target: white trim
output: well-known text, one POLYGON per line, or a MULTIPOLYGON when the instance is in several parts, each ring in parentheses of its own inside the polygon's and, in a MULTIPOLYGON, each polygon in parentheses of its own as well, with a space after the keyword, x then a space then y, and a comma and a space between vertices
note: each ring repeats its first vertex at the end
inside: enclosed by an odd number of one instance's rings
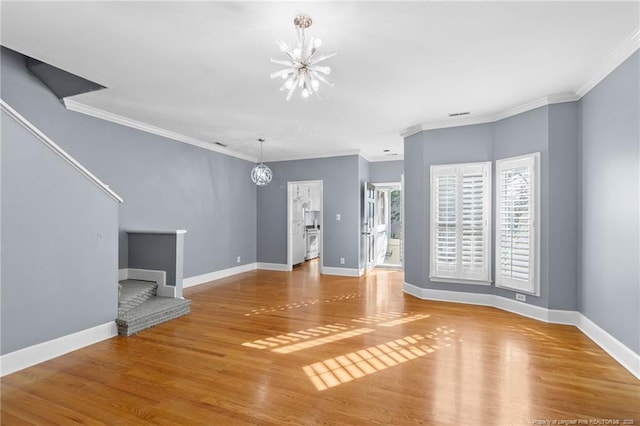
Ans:
POLYGON ((474 293, 428 289, 405 282, 403 286, 404 292, 420 299, 495 307, 516 314, 549 323, 575 326, 632 374, 640 380, 640 356, 607 332, 598 326, 580 312, 574 311, 547 309, 492 294, 474 293))
POLYGON ((580 98, 585 95, 627 59, 637 50, 640 48, 640 30, 635 30, 627 39, 604 59, 593 72, 589 78, 577 90, 576 92, 580 98))
POLYGON ((456 127, 477 124, 491 123, 544 106, 561 103, 576 101, 584 96, 640 48, 640 30, 636 29, 633 33, 601 62, 586 81, 574 91, 548 95, 508 109, 504 111, 480 116, 465 116, 442 121, 427 122, 411 126, 399 132, 402 137, 406 138, 425 130, 456 127))
POLYGON ((41 343, 0 356, 0 376, 4 376, 49 360, 68 353, 113 337, 117 336, 117 326, 114 320, 107 323, 41 343))
POLYGON ((504 111, 491 114, 487 114, 478 116, 467 116, 452 118, 448 120, 421 123, 407 128, 399 132, 401 136, 405 138, 426 130, 431 130, 458 127, 470 125, 492 123, 541 107, 556 104, 580 100, 580 96, 573 92, 567 92, 556 94, 548 95, 508 109, 504 111))
POLYGON ((429 276, 429 280, 433 282, 453 283, 456 284, 476 285, 483 286, 489 286, 493 283, 491 281, 479 280, 466 279, 460 278, 452 278, 442 277, 434 276, 436 277, 429 276))
POLYGON ((286 272, 290 271, 287 264, 268 263, 262 262, 257 262, 256 265, 256 269, 262 270, 281 271, 286 272))
MULTIPOLYGON (((218 145, 149 124, 82 103, 72 97, 63 98, 64 106, 69 110, 128 127, 177 141, 185 143, 226 155, 257 163, 258 158, 224 147, 218 145)), ((370 155, 360 150, 347 150, 343 151, 324 152, 309 154, 290 155, 286 156, 264 158, 265 163, 277 161, 294 161, 298 160, 360 155, 369 161, 387 161, 386 157, 378 157, 372 160, 370 155)), ((393 159, 403 160, 403 156, 397 156, 393 159)))
POLYGON ((256 269, 258 263, 254 262, 234 267, 207 273, 182 279, 183 281, 183 289, 186 288, 203 284, 216 280, 228 277, 234 275, 254 270, 256 269))
POLYGON ((89 171, 64 150, 49 138, 34 125, 5 102, 4 100, 0 99, 0 109, 8 114, 8 116, 21 125, 41 142, 55 153, 61 157, 108 195, 117 202, 122 203, 123 199, 98 178, 89 171))
POLYGON ((579 314, 579 319, 576 325, 580 330, 624 367, 640 380, 640 354, 637 354, 629 348, 607 332, 594 323, 588 318, 582 314, 579 314))
POLYGON ((541 216, 541 153, 534 153, 507 158, 497 159, 495 170, 496 176, 495 201, 496 209, 495 214, 496 218, 495 231, 495 287, 517 292, 540 296, 541 232, 540 220, 541 216), (533 195, 529 199, 529 217, 531 222, 529 226, 529 245, 531 249, 528 258, 529 264, 528 277, 527 281, 513 279, 502 275, 501 262, 501 238, 502 227, 506 222, 502 220, 502 191, 504 182, 500 174, 505 170, 523 166, 528 168, 532 177, 529 188, 533 195))
POLYGON ((120 281, 128 279, 129 275, 129 270, 128 268, 118 269, 118 281, 120 281))
POLYGON ((327 275, 333 275, 353 277, 359 277, 363 275, 362 271, 359 269, 332 267, 322 266, 322 274, 327 275))
POLYGON ((186 234, 188 230, 180 229, 175 230, 171 229, 173 230, 126 230, 125 232, 129 234, 160 234, 167 235, 165 234, 173 235, 186 234))
POLYGON ((292 161, 308 159, 326 158, 359 155, 364 156, 360 150, 347 150, 343 151, 324 152, 309 154, 304 154, 284 156, 276 157, 270 156, 264 159, 265 164, 269 162, 284 161, 292 161))
POLYGON ((70 110, 100 119, 118 124, 170 139, 199 147, 208 150, 253 162, 258 160, 254 157, 250 156, 207 142, 171 131, 139 121, 132 119, 94 107, 81 103, 71 97, 63 98, 65 107, 70 110))

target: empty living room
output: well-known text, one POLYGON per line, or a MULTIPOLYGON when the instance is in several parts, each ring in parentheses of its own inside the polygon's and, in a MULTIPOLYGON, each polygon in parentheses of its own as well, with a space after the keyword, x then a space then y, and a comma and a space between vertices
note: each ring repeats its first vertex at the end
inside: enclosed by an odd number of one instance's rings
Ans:
POLYGON ((143 1, 0 1, 0 423, 4 425, 131 424, 212 425, 640 425, 640 1, 344 1, 143 1))

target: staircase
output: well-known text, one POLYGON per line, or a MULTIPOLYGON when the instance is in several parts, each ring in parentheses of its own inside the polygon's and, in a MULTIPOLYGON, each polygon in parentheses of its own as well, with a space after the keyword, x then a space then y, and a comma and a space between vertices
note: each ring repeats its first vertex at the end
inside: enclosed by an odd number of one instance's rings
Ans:
POLYGON ((186 299, 162 297, 157 296, 157 283, 151 281, 129 280, 124 280, 119 282, 120 287, 118 309, 118 316, 116 320, 119 336, 129 336, 143 330, 189 313, 191 301, 186 299))

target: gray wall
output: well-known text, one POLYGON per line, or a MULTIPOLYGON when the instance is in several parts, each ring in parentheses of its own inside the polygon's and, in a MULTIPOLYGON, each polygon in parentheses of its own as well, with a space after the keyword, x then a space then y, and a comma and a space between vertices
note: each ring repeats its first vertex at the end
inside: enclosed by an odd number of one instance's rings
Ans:
POLYGON ((287 243, 286 235, 287 182, 310 180, 323 180, 323 209, 322 213, 323 241, 323 265, 328 267, 359 268, 359 243, 360 239, 359 222, 359 155, 346 156, 303 160, 273 162, 267 164, 273 171, 273 179, 270 184, 257 190, 257 258, 259 262, 286 264, 287 243), (345 265, 339 264, 340 257, 345 257, 345 265), (335 218, 339 212, 341 220, 337 222, 335 218))
POLYGON ((123 197, 125 201, 119 208, 119 268, 128 267, 127 238, 125 230, 185 229, 184 276, 188 277, 237 266, 236 257, 241 256, 242 264, 256 262, 256 188, 249 177, 253 163, 147 133, 67 110, 46 87, 26 70, 22 56, 2 47, 1 80, 2 98, 123 197))
POLYGON ((580 273, 582 286, 581 291, 580 309, 583 314, 634 351, 640 354, 640 202, 639 198, 640 164, 639 152, 640 138, 640 53, 638 51, 581 99, 581 122, 582 138, 581 143, 582 191, 581 206, 582 218, 581 233, 582 243, 580 273))
POLYGON ((491 291, 490 287, 482 286, 434 282, 429 279, 430 237, 430 165, 484 161, 493 160, 493 126, 489 124, 424 131, 405 139, 405 158, 404 162, 405 184, 405 281, 416 286, 433 289, 486 293, 491 291))
POLYGON ((392 161, 381 161, 369 163, 370 177, 372 183, 381 183, 400 182, 402 174, 404 173, 404 160, 394 160, 392 161))
POLYGON ((546 258, 548 265, 548 308, 553 309, 578 310, 579 306, 578 263, 580 248, 579 237, 580 229, 579 222, 580 212, 578 199, 580 170, 579 161, 579 143, 580 131, 579 124, 580 106, 577 102, 549 105, 548 183, 547 214, 551 219, 548 224, 548 254, 546 258))
POLYGON ((166 285, 176 286, 176 269, 181 265, 177 265, 177 233, 170 234, 128 233, 128 264, 130 268, 154 270, 161 270, 166 272, 166 285))
MULTIPOLYGON (((406 243, 405 282, 430 289, 496 294, 511 299, 515 298, 514 292, 495 287, 433 282, 428 279, 430 249, 429 240, 430 194, 429 169, 431 165, 483 161, 492 161, 494 200, 495 196, 495 160, 536 152, 541 152, 540 225, 541 250, 540 267, 540 297, 528 296, 526 303, 547 308, 575 310, 578 304, 577 287, 578 217, 577 200, 578 181, 577 144, 579 135, 578 118, 578 104, 574 102, 535 109, 494 123, 425 131, 405 139, 405 199, 407 206, 405 214, 406 243)), ((495 276, 494 265, 495 257, 491 256, 492 276, 495 276)), ((492 248, 494 244, 495 227, 492 227, 492 248)), ((492 217, 495 224, 495 208, 492 217)))
POLYGON ((100 189, 3 112, 1 127, 1 214, 2 220, 1 249, 1 353, 5 354, 33 345, 113 321, 117 314, 117 234, 118 203, 100 189))
MULTIPOLYGON (((540 177, 540 257, 540 297, 527 296, 527 303, 548 308, 549 300, 549 204, 548 196, 549 188, 549 107, 542 107, 497 122, 493 124, 495 130, 494 147, 494 160, 512 157, 535 152, 541 152, 540 177)), ((493 287, 493 293, 514 300, 515 292, 493 287)), ((495 161, 493 165, 494 180, 493 178, 494 196, 492 206, 495 206, 495 161)), ((493 213, 493 223, 495 223, 495 207, 493 213)), ((492 244, 495 254, 495 244, 493 239, 492 244)), ((495 239, 495 225, 492 230, 495 239)), ((495 269, 492 274, 495 276, 495 269)))

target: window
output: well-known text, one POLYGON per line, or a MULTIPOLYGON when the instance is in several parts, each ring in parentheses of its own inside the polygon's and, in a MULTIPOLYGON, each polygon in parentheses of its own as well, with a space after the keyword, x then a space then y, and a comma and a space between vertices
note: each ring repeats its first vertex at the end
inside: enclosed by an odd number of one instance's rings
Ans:
POLYGON ((497 181, 496 196, 497 220, 496 239, 496 286, 516 291, 539 295, 539 228, 538 224, 539 210, 539 172, 540 154, 536 153, 518 157, 510 158, 496 161, 496 177, 497 181))
POLYGON ((473 163, 431 166, 431 246, 430 279, 434 281, 480 283, 488 284, 490 280, 490 248, 491 162, 473 163))

